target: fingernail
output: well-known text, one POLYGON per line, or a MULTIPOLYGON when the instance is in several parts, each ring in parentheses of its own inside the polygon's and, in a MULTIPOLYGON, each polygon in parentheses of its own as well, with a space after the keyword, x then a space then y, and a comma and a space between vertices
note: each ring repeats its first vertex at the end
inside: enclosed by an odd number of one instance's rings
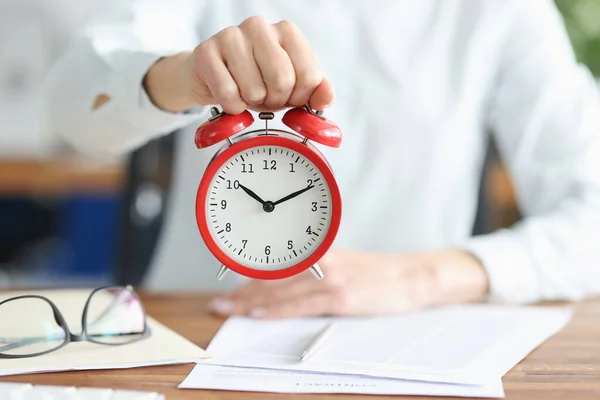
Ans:
POLYGON ((263 308, 258 307, 260 308, 255 308, 251 310, 249 314, 250 316, 255 318, 259 318, 263 317, 266 313, 266 310, 263 308))
POLYGON ((226 314, 231 312, 233 309, 233 304, 231 301, 224 299, 220 299, 216 298, 218 299, 213 299, 209 304, 209 308, 215 312, 222 314, 226 314))

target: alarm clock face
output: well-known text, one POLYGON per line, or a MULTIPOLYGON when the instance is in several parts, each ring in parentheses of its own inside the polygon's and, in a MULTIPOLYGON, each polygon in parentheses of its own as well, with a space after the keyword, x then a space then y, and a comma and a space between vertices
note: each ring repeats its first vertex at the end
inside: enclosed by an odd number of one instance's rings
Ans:
POLYGON ((287 138, 272 136, 261 136, 245 140, 229 148, 213 160, 199 189, 199 196, 205 199, 197 204, 197 213, 202 215, 203 236, 209 235, 208 245, 212 252, 228 267, 249 276, 270 278, 288 276, 310 267, 320 258, 330 245, 339 225, 340 202, 338 190, 330 168, 319 154, 304 144, 287 138), (265 274, 257 273, 252 271, 265 271, 265 274))

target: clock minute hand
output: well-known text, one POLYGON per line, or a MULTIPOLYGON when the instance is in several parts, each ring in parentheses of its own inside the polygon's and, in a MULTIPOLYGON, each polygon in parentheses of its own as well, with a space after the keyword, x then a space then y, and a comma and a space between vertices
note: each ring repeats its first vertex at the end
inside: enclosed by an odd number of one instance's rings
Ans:
POLYGON ((251 190, 241 184, 239 184, 239 187, 246 192, 249 196, 253 198, 259 202, 264 205, 265 203, 265 201, 261 199, 258 195, 251 190))
POLYGON ((275 205, 277 205, 294 198, 307 191, 313 188, 314 187, 313 185, 309 185, 309 186, 305 188, 295 192, 280 199, 273 203, 275 205))

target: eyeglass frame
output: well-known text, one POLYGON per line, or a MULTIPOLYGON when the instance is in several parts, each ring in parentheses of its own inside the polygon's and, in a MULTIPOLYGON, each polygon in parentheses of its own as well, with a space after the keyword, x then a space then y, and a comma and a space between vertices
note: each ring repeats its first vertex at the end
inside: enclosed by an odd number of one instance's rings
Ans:
POLYGON ((132 285, 118 286, 117 284, 95 288, 89 295, 85 303, 82 316, 82 331, 80 335, 72 333, 62 313, 55 303, 46 297, 39 295, 22 295, 6 299, 0 302, 0 307, 4 304, 13 301, 29 298, 42 300, 49 304, 51 308, 56 322, 65 333, 64 343, 52 349, 41 352, 26 355, 6 354, 0 353, 0 359, 20 359, 40 356, 54 352, 66 346, 71 343, 80 342, 89 342, 102 345, 113 346, 117 346, 135 343, 146 338, 151 334, 151 330, 147 323, 147 314, 144 306, 139 296, 133 289, 132 285), (86 321, 90 302, 93 297, 97 292, 111 289, 124 289, 134 296, 138 301, 141 307, 144 318, 144 324, 143 331, 139 334, 140 336, 128 342, 118 343, 111 343, 101 342, 96 340, 88 334, 86 321))

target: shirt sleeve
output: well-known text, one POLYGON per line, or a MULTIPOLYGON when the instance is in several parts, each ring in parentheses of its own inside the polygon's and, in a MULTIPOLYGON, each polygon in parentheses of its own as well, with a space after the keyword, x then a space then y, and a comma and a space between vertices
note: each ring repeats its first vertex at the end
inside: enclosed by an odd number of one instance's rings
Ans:
POLYGON ((202 1, 117 0, 113 3, 103 5, 102 10, 73 40, 64 54, 56 63, 50 72, 45 89, 45 101, 49 124, 54 131, 80 151, 102 157, 119 156, 140 146, 152 139, 197 122, 205 116, 203 107, 184 113, 169 113, 157 108, 150 100, 143 87, 144 76, 151 66, 162 57, 193 49, 199 41, 193 18, 201 11, 202 1), (94 103, 99 95, 106 95, 110 101, 95 109, 94 103))
POLYGON ((548 300, 577 300, 600 293, 600 100, 597 82, 586 68, 577 64, 561 17, 551 0, 515 1, 518 6, 503 47, 497 83, 492 89, 488 121, 503 159, 515 185, 519 205, 524 218, 514 227, 471 239, 465 247, 481 260, 490 280, 490 302, 527 303, 548 300))

